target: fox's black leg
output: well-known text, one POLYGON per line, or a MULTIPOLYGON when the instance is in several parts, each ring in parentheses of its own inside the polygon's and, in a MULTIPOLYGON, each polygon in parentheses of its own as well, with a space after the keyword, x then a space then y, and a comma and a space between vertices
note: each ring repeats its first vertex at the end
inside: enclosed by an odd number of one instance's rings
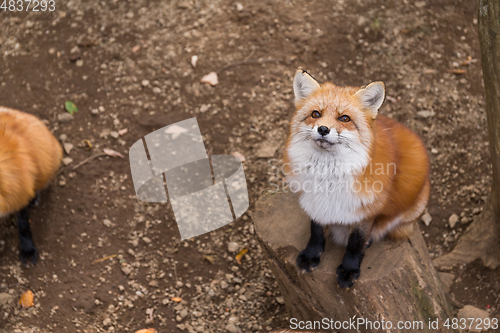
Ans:
POLYGON ((27 265, 29 259, 34 265, 38 258, 38 252, 34 244, 32 239, 32 235, 29 222, 29 216, 27 208, 23 208, 20 212, 17 213, 17 223, 19 238, 20 252, 20 256, 21 262, 25 265, 27 265))
POLYGON ((356 279, 360 276, 360 265, 364 256, 364 251, 366 248, 368 241, 369 233, 359 227, 354 229, 350 235, 345 253, 341 265, 338 266, 337 271, 337 278, 340 288, 344 288, 351 287, 356 279))
POLYGON ((320 257, 324 250, 325 244, 325 240, 323 227, 312 220, 311 223, 311 233, 309 241, 305 249, 298 255, 296 263, 298 268, 300 272, 310 272, 316 268, 317 268, 320 262, 320 257))
POLYGON ((35 196, 30 202, 28 205, 28 207, 31 207, 38 206, 40 202, 40 191, 36 191, 35 196))

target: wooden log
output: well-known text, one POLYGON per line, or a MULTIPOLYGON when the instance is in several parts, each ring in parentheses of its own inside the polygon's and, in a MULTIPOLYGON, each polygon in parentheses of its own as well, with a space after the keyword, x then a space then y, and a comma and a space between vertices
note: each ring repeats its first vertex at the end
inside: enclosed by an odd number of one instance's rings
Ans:
MULTIPOLYGON (((256 233, 270 260, 270 265, 278 282, 292 326, 292 317, 299 321, 320 321, 324 318, 340 321, 361 318, 374 322, 391 321, 392 330, 383 330, 362 326, 357 328, 361 332, 381 331, 394 332, 449 332, 443 325, 446 319, 451 317, 452 312, 445 297, 440 280, 432 264, 425 243, 417 226, 409 240, 393 241, 385 241, 373 244, 367 251, 361 266, 361 275, 352 288, 340 289, 337 282, 336 269, 341 261, 346 248, 333 244, 329 239, 318 268, 313 273, 299 274, 295 264, 298 253, 306 247, 310 234, 310 219, 299 206, 296 194, 279 192, 264 194, 257 203, 254 219, 256 233), (396 326, 399 321, 421 323, 423 327, 397 330, 396 326), (438 320, 439 329, 429 327, 430 323, 434 323, 438 320)), ((342 328, 341 332, 358 331, 342 328)), ((310 328, 302 326, 305 330, 310 328)))

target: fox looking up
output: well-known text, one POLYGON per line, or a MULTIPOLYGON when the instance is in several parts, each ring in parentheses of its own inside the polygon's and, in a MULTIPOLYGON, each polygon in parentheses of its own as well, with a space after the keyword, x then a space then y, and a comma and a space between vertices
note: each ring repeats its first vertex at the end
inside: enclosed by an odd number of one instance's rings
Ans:
POLYGON ((303 272, 310 272, 318 266, 325 244, 324 230, 326 226, 334 241, 346 246, 346 252, 337 270, 337 277, 340 288, 351 287, 360 274, 360 266, 365 250, 371 243, 387 236, 394 239, 403 238, 413 231, 413 224, 423 212, 427 204, 430 189, 429 174, 429 160, 426 147, 418 135, 402 124, 377 112, 385 99, 385 88, 383 82, 374 82, 364 87, 340 87, 328 82, 321 85, 305 71, 297 70, 293 83, 296 111, 292 119, 283 160, 285 173, 291 189, 300 193, 299 204, 311 219, 311 237, 306 247, 297 258, 298 269, 303 272))

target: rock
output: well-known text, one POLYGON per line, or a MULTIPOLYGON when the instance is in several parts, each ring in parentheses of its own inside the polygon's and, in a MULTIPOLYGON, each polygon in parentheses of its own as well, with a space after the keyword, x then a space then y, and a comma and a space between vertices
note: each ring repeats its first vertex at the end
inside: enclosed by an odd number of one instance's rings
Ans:
POLYGON ((219 83, 217 73, 213 72, 210 73, 202 77, 200 81, 202 83, 206 83, 212 85, 210 86, 214 86, 218 84, 219 83))
POLYGON ((129 265, 125 265, 121 267, 122 272, 126 275, 130 275, 133 270, 133 268, 129 265))
POLYGON ((237 324, 239 322, 239 318, 235 316, 231 317, 230 317, 228 321, 230 325, 231 324, 237 324))
POLYGON ((210 109, 211 105, 209 104, 202 104, 200 107, 200 112, 203 113, 207 112, 210 109))
POLYGON ((469 221, 468 217, 465 216, 461 218, 461 223, 463 224, 467 224, 469 221))
POLYGON ((226 281, 222 280, 220 283, 221 290, 222 289, 227 289, 229 285, 226 281))
POLYGON ((64 144, 63 142, 63 147, 65 152, 69 155, 71 150, 73 149, 74 145, 70 143, 66 142, 64 144))
POLYGON ((119 133, 116 131, 111 131, 110 134, 111 137, 115 139, 118 139, 119 137, 119 133))
POLYGON ((188 311, 185 309, 184 309, 180 311, 179 316, 182 318, 180 319, 184 319, 188 314, 188 311))
POLYGON ((103 322, 103 326, 109 326, 111 323, 111 319, 108 317, 104 319, 103 322))
POLYGON ((239 244, 235 242, 229 242, 228 245, 228 251, 231 252, 236 252, 239 248, 239 244))
POLYGON ((2 307, 12 302, 14 298, 13 296, 7 293, 0 293, 0 307, 2 307))
POLYGON ((74 160, 70 157, 63 157, 65 158, 61 158, 63 159, 61 160, 64 165, 66 166, 72 163, 73 161, 74 160))
POLYGON ((195 68, 198 60, 198 56, 197 55, 193 55, 191 58, 191 64, 193 68, 195 68))
POLYGON ((235 7, 238 12, 239 12, 243 11, 244 8, 242 4, 240 3, 236 3, 235 7))
POLYGON ((99 110, 97 109, 92 109, 91 112, 92 115, 98 115, 99 114, 99 110))
MULTIPOLYGON (((459 310, 457 315, 458 319, 462 319, 463 317, 469 324, 468 318, 474 318, 474 320, 478 319, 478 318, 482 320, 482 323, 484 323, 485 319, 489 318, 489 313, 485 310, 483 310, 471 305, 466 305, 461 309, 459 310)), ((484 325, 478 325, 477 329, 475 324, 474 326, 473 324, 469 331, 472 332, 481 332, 484 325)))
POLYGON ((367 22, 368 20, 363 16, 359 16, 358 19, 357 23, 359 27, 360 26, 364 26, 367 22))
POLYGON ((435 113, 434 111, 422 110, 417 112, 417 118, 421 118, 426 119, 431 117, 435 115, 435 113))
POLYGON ((154 94, 160 94, 162 92, 161 88, 157 87, 154 87, 152 90, 154 94))
POLYGON ((74 118, 72 114, 68 113, 59 113, 57 117, 58 121, 62 123, 66 123, 72 121, 74 118))
POLYGON ((142 239, 146 244, 150 244, 151 243, 151 239, 148 237, 143 237, 142 239))
POLYGON ((178 8, 183 9, 190 9, 191 7, 190 3, 187 1, 180 1, 177 5, 178 8))
POLYGON ((415 7, 420 8, 421 8, 425 7, 426 3, 425 1, 419 1, 415 2, 415 7))
POLYGON ((76 61, 76 66, 78 67, 82 67, 83 65, 83 61, 84 60, 80 59, 76 61))
POLYGON ((276 299, 277 303, 282 304, 284 304, 284 298, 281 296, 280 296, 276 297, 276 299))
POLYGON ((427 212, 421 217, 422 222, 427 226, 429 226, 429 224, 430 224, 432 220, 432 216, 427 212))
POLYGON ((113 223, 108 219, 104 219, 103 221, 103 225, 104 225, 109 228, 113 226, 113 223))
POLYGON ((226 332, 234 333, 237 333, 238 332, 238 328, 233 324, 231 323, 227 325, 226 326, 225 328, 226 332))
POLYGON ((459 219, 459 216, 456 214, 452 214, 449 218, 449 224, 450 228, 454 228, 459 219))
POLYGON ((144 88, 145 87, 149 86, 150 83, 149 80, 142 80, 141 84, 144 88))
POLYGON ((63 133, 64 134, 60 134, 59 139, 61 142, 66 141, 67 139, 67 135, 63 133))
POLYGON ((275 154, 278 148, 278 145, 269 143, 270 142, 266 141, 261 144, 261 145, 257 150, 255 154, 257 158, 269 158, 274 157, 275 154))

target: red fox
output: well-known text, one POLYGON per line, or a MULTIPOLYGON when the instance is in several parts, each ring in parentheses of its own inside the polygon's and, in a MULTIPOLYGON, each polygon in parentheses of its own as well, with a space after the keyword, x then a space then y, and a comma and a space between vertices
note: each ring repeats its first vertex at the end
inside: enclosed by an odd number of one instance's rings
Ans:
POLYGON ((340 87, 328 82, 321 85, 303 70, 297 70, 293 83, 296 111, 292 119, 284 156, 284 171, 291 190, 300 192, 299 204, 311 218, 311 236, 306 248, 298 255, 297 262, 298 269, 303 272, 310 272, 318 266, 325 244, 324 230, 326 226, 335 243, 346 245, 346 251, 341 264, 337 269, 337 277, 340 288, 351 287, 360 274, 360 266, 365 250, 372 242, 387 237, 395 239, 404 237, 413 231, 413 224, 423 212, 427 204, 430 190, 429 171, 429 160, 426 147, 418 135, 402 124, 377 112, 385 99, 385 85, 381 82, 374 82, 362 88, 350 87, 340 87))
POLYGON ((30 259, 35 264, 38 257, 38 252, 33 242, 31 232, 27 207, 31 200, 35 199, 39 190, 45 186, 58 170, 62 156, 62 147, 42 121, 32 115, 0 106, 0 217, 13 213, 17 213, 17 222, 20 245, 20 259, 25 266, 30 259))

